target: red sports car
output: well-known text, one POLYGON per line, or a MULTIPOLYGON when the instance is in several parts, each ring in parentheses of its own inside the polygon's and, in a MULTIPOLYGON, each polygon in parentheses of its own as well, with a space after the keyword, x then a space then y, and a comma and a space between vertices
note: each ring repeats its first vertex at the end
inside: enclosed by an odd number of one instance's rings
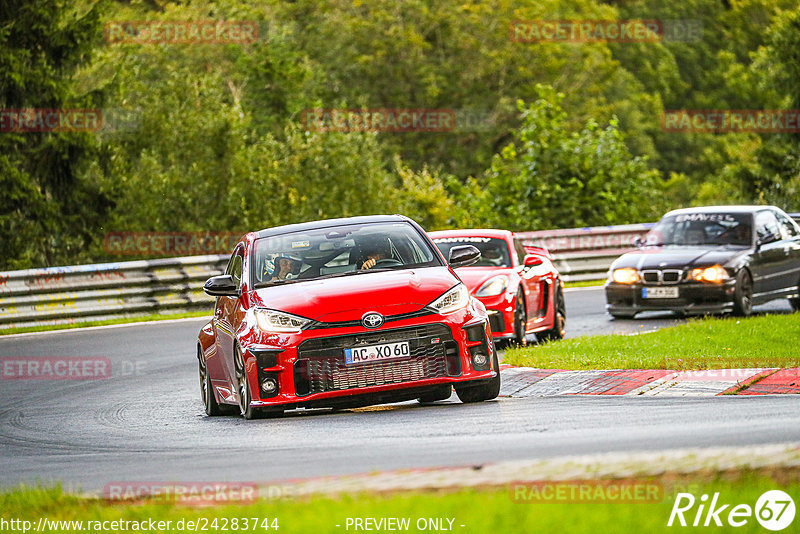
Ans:
POLYGON ((498 364, 486 309, 473 297, 452 269, 476 262, 481 253, 471 245, 452 247, 445 259, 416 222, 401 216, 370 216, 303 223, 267 229, 245 235, 235 247, 225 273, 207 280, 203 290, 217 298, 213 318, 199 331, 197 350, 202 398, 208 416, 237 411, 248 419, 293 408, 350 407, 415 399, 428 403, 449 398, 453 387, 463 403, 495 399, 501 387, 498 364))
POLYGON ((459 268, 457 272, 470 291, 488 310, 491 328, 495 339, 509 339, 524 345, 526 335, 535 333, 538 341, 562 339, 565 335, 566 311, 563 293, 563 283, 548 251, 542 248, 524 245, 511 231, 488 229, 471 229, 433 232, 428 234, 445 256, 453 249, 469 244, 478 248, 482 254, 480 260, 471 266, 459 268))

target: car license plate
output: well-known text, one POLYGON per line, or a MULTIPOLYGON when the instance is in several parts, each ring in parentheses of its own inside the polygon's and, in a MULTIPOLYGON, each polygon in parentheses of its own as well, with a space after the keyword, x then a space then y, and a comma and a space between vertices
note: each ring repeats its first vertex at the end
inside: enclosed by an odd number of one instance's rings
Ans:
POLYGON ((678 298, 679 294, 679 290, 678 287, 660 287, 646 288, 646 287, 642 289, 642 298, 678 298))
POLYGON ((379 360, 403 358, 410 356, 409 342, 398 342, 392 343, 345 349, 345 360, 346 364, 355 364, 379 360))

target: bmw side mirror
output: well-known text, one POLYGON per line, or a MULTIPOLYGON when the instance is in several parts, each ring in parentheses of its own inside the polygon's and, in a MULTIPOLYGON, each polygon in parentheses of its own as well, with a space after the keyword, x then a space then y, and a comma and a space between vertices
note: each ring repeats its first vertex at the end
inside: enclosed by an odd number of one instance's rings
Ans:
POLYGON ((756 243, 756 249, 759 249, 761 246, 777 241, 778 237, 771 233, 762 236, 764 237, 759 237, 756 243))
POLYGON ((471 245, 460 245, 452 248, 449 253, 448 263, 454 268, 468 266, 474 264, 480 259, 481 253, 477 248, 471 245))
POLYGON ((229 296, 234 297, 239 296, 239 293, 237 285, 232 276, 228 274, 215 276, 208 279, 204 284, 203 289, 206 294, 213 296, 229 296))

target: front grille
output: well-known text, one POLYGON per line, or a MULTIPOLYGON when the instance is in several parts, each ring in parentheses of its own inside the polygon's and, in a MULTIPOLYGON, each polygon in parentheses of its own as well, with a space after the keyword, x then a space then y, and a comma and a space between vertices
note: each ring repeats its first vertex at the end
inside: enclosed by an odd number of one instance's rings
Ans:
POLYGON ((430 378, 460 375, 457 346, 453 341, 450 329, 441 323, 422 326, 308 340, 298 346, 298 356, 294 368, 295 392, 300 396, 317 393, 415 381, 430 378), (409 341, 410 356, 406 358, 346 365, 343 349, 397 341, 409 341), (456 350, 447 350, 455 344, 456 350))
POLYGON ((678 269, 666 269, 664 270, 646 270, 642 271, 642 278, 645 284, 652 285, 675 284, 679 283, 682 277, 683 271, 678 269))

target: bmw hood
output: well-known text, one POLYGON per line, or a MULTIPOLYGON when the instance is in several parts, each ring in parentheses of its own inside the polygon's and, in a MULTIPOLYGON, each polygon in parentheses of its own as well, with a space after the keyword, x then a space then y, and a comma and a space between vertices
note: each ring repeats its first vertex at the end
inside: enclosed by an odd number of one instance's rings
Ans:
POLYGON ((302 281, 285 285, 262 288, 253 292, 253 305, 286 312, 321 322, 332 322, 360 320, 366 312, 378 312, 385 316, 414 312, 429 304, 459 282, 448 267, 434 267, 376 272, 317 280, 302 281))
POLYGON ((612 263, 612 269, 631 267, 641 270, 656 269, 681 269, 706 266, 717 264, 724 266, 747 253, 747 249, 741 248, 732 248, 716 247, 710 248, 688 247, 665 247, 661 248, 649 248, 638 251, 626 253, 612 263))

